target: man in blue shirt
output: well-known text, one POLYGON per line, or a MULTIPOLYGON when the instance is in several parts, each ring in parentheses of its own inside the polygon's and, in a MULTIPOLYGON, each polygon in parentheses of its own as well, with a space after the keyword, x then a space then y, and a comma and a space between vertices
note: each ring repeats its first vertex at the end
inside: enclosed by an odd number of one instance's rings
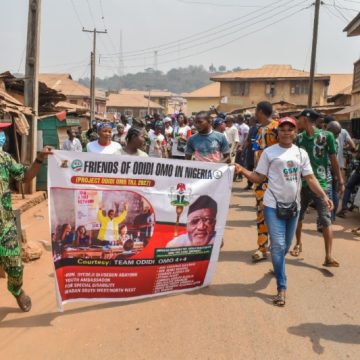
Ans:
POLYGON ((224 134, 214 131, 211 124, 210 114, 205 111, 200 111, 195 118, 195 126, 198 132, 197 134, 191 136, 188 141, 185 153, 185 158, 190 161, 193 155, 194 155, 195 160, 211 162, 223 162, 230 163, 230 149, 229 144, 224 134))

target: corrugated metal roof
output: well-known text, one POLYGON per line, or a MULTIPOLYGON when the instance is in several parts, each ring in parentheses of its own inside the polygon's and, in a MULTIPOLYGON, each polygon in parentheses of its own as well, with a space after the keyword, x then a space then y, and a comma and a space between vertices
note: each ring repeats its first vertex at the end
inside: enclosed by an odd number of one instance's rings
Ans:
POLYGON ((147 108, 148 106, 153 109, 163 109, 163 107, 156 103, 150 100, 150 101, 147 99, 142 95, 126 94, 109 94, 106 104, 106 107, 116 107, 139 108, 147 108))
POLYGON ((353 76, 353 74, 329 74, 330 76, 330 82, 328 90, 328 97, 332 97, 339 94, 344 94, 350 95, 352 90, 353 76))
POLYGON ((220 88, 221 84, 218 82, 214 82, 210 84, 195 90, 189 93, 186 93, 182 95, 186 98, 220 98, 220 88))
MULTIPOLYGON (((280 78, 289 79, 306 79, 310 76, 309 72, 293 69, 291 65, 265 65, 260 68, 256 69, 241 70, 241 71, 227 73, 211 77, 211 80, 216 81, 224 81, 247 80, 276 79, 282 79, 280 78)), ((315 76, 316 79, 329 79, 329 75, 317 74, 315 76)))
MULTIPOLYGON (((45 83, 49 87, 60 92, 68 97, 90 97, 90 89, 76 81, 73 80, 70 74, 58 74, 39 74, 39 80, 45 83)), ((97 90, 96 89, 95 94, 96 98, 100 100, 106 100, 105 94, 97 90)))

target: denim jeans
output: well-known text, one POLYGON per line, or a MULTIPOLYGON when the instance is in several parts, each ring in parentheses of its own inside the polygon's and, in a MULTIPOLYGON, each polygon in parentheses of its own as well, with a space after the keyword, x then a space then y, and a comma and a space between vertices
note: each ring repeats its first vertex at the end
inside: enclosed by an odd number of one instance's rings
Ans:
POLYGON ((345 190, 343 197, 342 204, 342 209, 347 209, 347 206, 350 199, 351 194, 354 189, 356 185, 360 184, 360 173, 356 172, 354 172, 350 177, 348 181, 347 182, 345 190))
POLYGON ((299 210, 296 216, 288 220, 279 219, 276 214, 276 209, 265 206, 264 211, 265 221, 268 227, 268 231, 271 241, 271 249, 272 261, 276 279, 278 291, 287 289, 287 280, 285 272, 285 256, 289 250, 295 233, 299 215, 299 210))

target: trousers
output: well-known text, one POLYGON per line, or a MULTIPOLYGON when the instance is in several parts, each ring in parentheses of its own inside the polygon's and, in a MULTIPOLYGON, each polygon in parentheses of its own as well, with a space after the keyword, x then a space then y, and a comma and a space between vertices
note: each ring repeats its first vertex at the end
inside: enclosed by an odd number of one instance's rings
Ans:
POLYGON ((21 254, 17 256, 0 256, 0 264, 3 268, 6 273, 8 278, 7 287, 10 292, 15 296, 20 295, 23 283, 23 266, 21 258, 21 254))

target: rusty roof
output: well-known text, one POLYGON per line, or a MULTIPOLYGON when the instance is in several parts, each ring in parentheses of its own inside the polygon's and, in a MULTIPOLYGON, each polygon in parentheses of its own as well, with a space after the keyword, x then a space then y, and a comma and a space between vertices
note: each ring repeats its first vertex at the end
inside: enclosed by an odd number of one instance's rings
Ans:
MULTIPOLYGON (((62 93, 67 97, 86 97, 90 98, 90 89, 87 87, 72 79, 71 75, 67 73, 46 73, 39 75, 39 80, 45 83, 49 87, 62 93)), ((95 92, 96 99, 105 101, 106 98, 104 93, 97 90, 95 92)))
POLYGON ((193 98, 220 98, 220 82, 214 82, 207 85, 193 91, 189 93, 184 93, 183 96, 184 97, 188 99, 193 98))
MULTIPOLYGON (((211 80, 220 82, 225 81, 240 81, 238 80, 256 81, 272 79, 280 80, 297 79, 308 79, 310 75, 309 72, 293 69, 291 65, 265 65, 260 68, 256 69, 251 69, 243 70, 235 72, 231 72, 220 75, 216 75, 210 78, 211 80)), ((319 74, 315 74, 315 80, 328 80, 330 79, 329 75, 319 74)))
POLYGON ((331 97, 338 95, 351 95, 353 79, 353 74, 329 74, 330 76, 330 82, 328 90, 328 96, 331 97))
MULTIPOLYGON (((126 95, 141 95, 145 97, 149 97, 149 90, 145 91, 143 90, 123 89, 118 93, 126 95)), ((159 98, 163 97, 168 98, 173 96, 172 92, 160 90, 150 89, 150 98, 153 97, 159 97, 159 98)))
POLYGON ((148 108, 148 105, 152 109, 163 109, 163 107, 156 103, 150 100, 146 99, 143 95, 137 94, 125 94, 119 93, 121 94, 109 94, 106 105, 106 107, 112 107, 143 108, 148 108))

